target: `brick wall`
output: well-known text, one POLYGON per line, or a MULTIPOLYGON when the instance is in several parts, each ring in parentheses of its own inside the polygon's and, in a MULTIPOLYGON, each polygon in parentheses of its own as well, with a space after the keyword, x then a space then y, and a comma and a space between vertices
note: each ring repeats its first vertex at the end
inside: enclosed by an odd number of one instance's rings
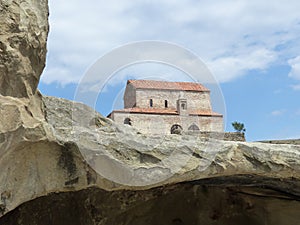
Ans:
MULTIPOLYGON (((168 102, 168 108, 175 109, 177 108, 177 101, 180 95, 180 91, 170 90, 156 90, 148 89, 150 90, 144 89, 138 89, 135 96, 130 92, 132 91, 125 92, 124 100, 126 99, 125 107, 131 104, 127 104, 127 102, 133 102, 135 97, 136 103, 136 107, 143 108, 150 108, 150 99, 154 100, 153 101, 153 108, 165 108, 165 100, 169 101, 168 102)), ((211 110, 211 108, 209 92, 200 92, 184 91, 184 96, 187 100, 187 104, 188 110, 202 109, 203 110, 211 110)))
POLYGON ((130 118, 133 127, 134 127, 140 132, 144 134, 170 134, 171 127, 176 124, 180 125, 183 129, 183 131, 187 131, 190 126, 194 124, 198 126, 201 131, 206 131, 223 132, 223 117, 194 116, 188 116, 168 115, 146 114, 129 113, 125 113, 113 112, 112 118, 116 123, 123 124, 125 119, 126 118, 130 118))
POLYGON ((131 125, 144 134, 170 134, 172 126, 176 124, 181 126, 183 130, 187 132, 190 126, 197 126, 200 131, 204 131, 223 132, 223 118, 215 116, 189 116, 189 112, 197 110, 204 110, 211 111, 210 92, 185 91, 173 90, 142 89, 137 89, 131 84, 127 84, 124 96, 124 108, 130 108, 134 107, 141 108, 165 109, 166 100, 169 109, 177 110, 177 101, 180 97, 186 99, 187 103, 187 112, 180 115, 160 114, 146 114, 136 113, 114 112, 112 113, 111 117, 116 123, 123 124, 125 119, 129 117, 131 125), (150 98, 152 101, 152 107, 150 107, 150 98))

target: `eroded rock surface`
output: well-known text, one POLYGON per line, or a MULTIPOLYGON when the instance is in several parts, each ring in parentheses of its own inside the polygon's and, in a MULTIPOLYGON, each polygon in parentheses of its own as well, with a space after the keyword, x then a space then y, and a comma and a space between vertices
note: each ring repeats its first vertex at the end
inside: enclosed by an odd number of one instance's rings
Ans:
POLYGON ((0 2, 0 24, 1 28, 0 57, 0 207, 0 224, 11 225, 121 225, 164 224, 177 225, 184 224, 227 225, 231 224, 298 225, 300 218, 300 145, 233 142, 229 142, 186 135, 146 136, 139 134, 130 126, 119 125, 95 112, 85 105, 58 98, 42 96, 36 89, 41 72, 44 66, 46 38, 48 30, 47 15, 47 2, 30 0, 20 1, 9 0, 0 2))
POLYGON ((299 179, 300 145, 276 145, 261 143, 229 142, 214 140, 210 142, 194 136, 172 135, 161 137, 149 137, 139 134, 131 127, 118 125, 100 115, 85 105, 51 97, 42 97, 42 111, 45 117, 39 121, 40 130, 25 128, 22 122, 17 123, 20 128, 10 131, 11 138, 22 136, 6 148, 0 159, 0 164, 3 171, 0 175, 1 208, 3 216, 0 221, 6 224, 72 224, 84 225, 113 224, 158 224, 159 220, 163 224, 286 224, 287 219, 282 219, 288 217, 289 224, 297 224, 300 218, 297 210, 300 210, 300 184, 299 179), (19 134, 20 129, 28 132, 32 135, 19 134), (29 216, 30 212, 35 212, 33 216, 29 216), (280 213, 275 211, 281 209, 280 213))
POLYGON ((0 94, 4 96, 27 97, 34 94, 41 74, 45 65, 46 51, 46 42, 48 31, 48 0, 42 0, 38 1, 34 0, 28 0, 24 1, 18 0, 2 0, 0 3, 0 84, 0 94))

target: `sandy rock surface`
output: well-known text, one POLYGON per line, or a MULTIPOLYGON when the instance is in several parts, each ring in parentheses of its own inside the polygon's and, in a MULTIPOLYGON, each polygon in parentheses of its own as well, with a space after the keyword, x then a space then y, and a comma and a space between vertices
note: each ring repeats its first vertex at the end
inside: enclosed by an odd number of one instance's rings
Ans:
POLYGON ((300 146, 288 144, 251 143, 216 140, 187 135, 144 136, 129 126, 116 124, 83 104, 52 97, 42 96, 36 88, 45 63, 47 34, 48 30, 48 10, 47 1, 35 1, 31 0, 19 1, 8 0, 0 2, 0 25, 1 29, 0 50, 0 199, 0 224, 11 225, 55 225, 144 224, 207 224, 247 224, 298 225, 300 220, 300 146))

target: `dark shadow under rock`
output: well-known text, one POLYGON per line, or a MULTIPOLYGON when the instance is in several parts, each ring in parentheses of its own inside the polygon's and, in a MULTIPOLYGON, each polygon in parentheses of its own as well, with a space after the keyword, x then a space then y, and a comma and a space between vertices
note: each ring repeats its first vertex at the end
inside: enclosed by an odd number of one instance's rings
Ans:
POLYGON ((287 194, 267 187, 262 184, 252 186, 248 184, 240 186, 232 183, 233 179, 229 179, 231 184, 217 181, 214 179, 210 179, 203 182, 184 183, 151 189, 143 191, 116 191, 110 192, 97 188, 91 188, 77 192, 55 193, 25 203, 9 213, 0 219, 0 224, 11 225, 119 225, 240 225, 282 225, 286 224, 291 225, 295 225, 299 224, 300 218, 300 201, 296 200, 287 194))

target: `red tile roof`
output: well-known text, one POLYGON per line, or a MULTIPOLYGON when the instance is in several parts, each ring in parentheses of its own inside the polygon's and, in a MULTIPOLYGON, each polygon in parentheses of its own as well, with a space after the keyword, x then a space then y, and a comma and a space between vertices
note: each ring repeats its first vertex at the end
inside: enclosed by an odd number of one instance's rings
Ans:
POLYGON ((179 90, 188 91, 205 92, 209 92, 209 89, 208 89, 201 84, 200 83, 186 82, 174 82, 164 81, 144 80, 129 80, 128 79, 127 84, 132 84, 135 88, 140 89, 153 89, 172 90, 179 90))
MULTIPOLYGON (((148 108, 139 108, 135 107, 133 108, 128 108, 120 110, 115 110, 111 113, 115 112, 120 113, 132 113, 149 114, 160 114, 175 115, 179 115, 179 113, 174 109, 166 109, 148 108)), ((222 114, 216 113, 209 110, 197 110, 189 112, 189 115, 204 116, 222 117, 222 114)))
POLYGON ((190 115, 195 115, 208 116, 212 116, 221 117, 224 115, 208 110, 192 110, 194 111, 190 111, 189 114, 190 115))
POLYGON ((165 109, 149 108, 139 108, 135 107, 133 108, 128 108, 120 110, 114 110, 113 112, 130 113, 138 113, 155 114, 169 114, 178 115, 177 111, 174 109, 165 109))

